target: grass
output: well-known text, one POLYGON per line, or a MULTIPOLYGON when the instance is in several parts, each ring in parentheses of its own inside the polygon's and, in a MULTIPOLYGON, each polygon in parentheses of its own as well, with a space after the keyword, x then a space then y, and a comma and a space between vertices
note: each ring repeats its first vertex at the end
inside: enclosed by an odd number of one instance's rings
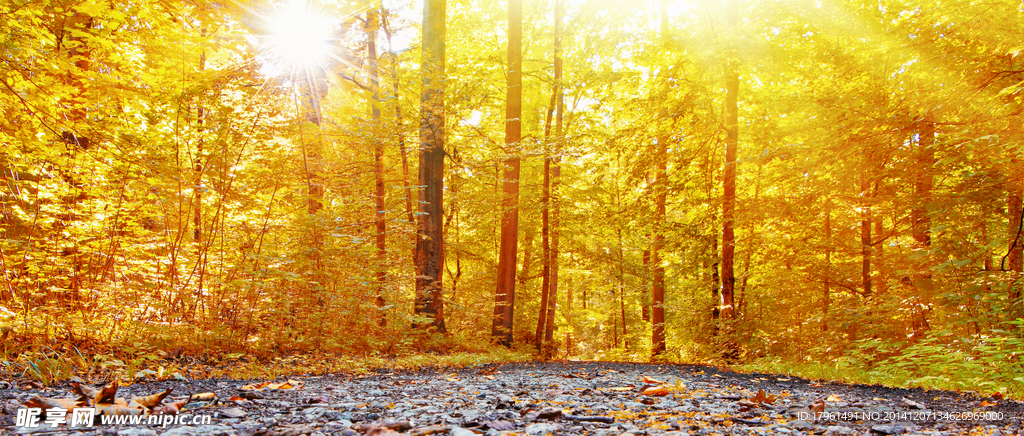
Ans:
POLYGON ((366 354, 358 356, 318 353, 299 354, 263 359, 238 353, 224 356, 218 360, 208 359, 184 363, 182 358, 174 360, 160 357, 158 352, 146 351, 121 352, 117 354, 94 354, 87 358, 78 350, 61 353, 48 348, 23 352, 16 355, 4 355, 0 367, 0 377, 9 380, 30 380, 49 386, 75 377, 88 381, 100 381, 150 379, 186 379, 225 378, 251 380, 256 379, 272 379, 291 376, 343 373, 367 373, 379 370, 415 370, 427 368, 462 368, 494 363, 519 362, 534 359, 531 353, 499 347, 489 347, 484 349, 443 353, 411 353, 395 356, 385 356, 378 354, 366 354))
POLYGON ((856 366, 843 360, 832 362, 792 362, 781 359, 764 359, 754 362, 735 366, 731 369, 747 373, 754 372, 780 374, 816 380, 830 380, 862 384, 875 384, 892 387, 938 389, 962 392, 973 392, 983 396, 999 393, 1009 398, 1024 398, 1024 383, 1010 382, 1002 380, 996 381, 995 373, 989 376, 973 371, 949 371, 940 375, 929 375, 905 369, 889 366, 877 366, 873 368, 867 368, 856 366))

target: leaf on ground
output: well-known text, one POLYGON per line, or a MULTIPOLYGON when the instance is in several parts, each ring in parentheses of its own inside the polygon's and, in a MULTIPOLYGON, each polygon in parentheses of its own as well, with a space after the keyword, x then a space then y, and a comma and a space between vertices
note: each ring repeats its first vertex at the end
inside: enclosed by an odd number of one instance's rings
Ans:
POLYGON ((807 406, 812 416, 814 421, 817 422, 825 411, 825 402, 820 398, 813 403, 814 404, 807 406))
POLYGON ((651 378, 645 375, 642 378, 643 382, 649 384, 656 384, 660 385, 661 384, 665 384, 665 382, 657 379, 651 378))
POLYGON ((663 386, 646 386, 640 390, 640 394, 648 396, 665 396, 669 394, 668 389, 663 386))
POLYGON ((83 402, 69 398, 56 399, 46 398, 36 395, 24 403, 25 407, 32 408, 39 408, 45 411, 49 409, 54 409, 58 408, 70 410, 87 404, 83 402))
POLYGON ((763 389, 760 389, 756 395, 749 400, 757 405, 764 404, 773 404, 777 399, 775 395, 767 395, 763 389))
POLYGON ((77 382, 73 382, 72 384, 73 390, 72 388, 73 393, 79 395, 81 400, 93 401, 99 393, 99 390, 93 387, 88 385, 84 385, 77 382))
POLYGON ((983 400, 979 405, 979 407, 985 408, 983 407, 989 407, 998 405, 997 403, 993 403, 986 400, 983 400))
POLYGON ((119 387, 118 381, 114 381, 103 388, 98 392, 94 398, 94 403, 98 406, 102 404, 108 404, 106 405, 115 404, 117 401, 116 394, 119 387))
POLYGON ((908 406, 915 409, 924 409, 928 407, 923 404, 904 397, 902 400, 903 403, 908 406))
POLYGON ((96 409, 100 414, 109 415, 144 415, 147 409, 133 407, 123 404, 97 404, 96 409))
POLYGON ((194 394, 190 396, 190 401, 211 401, 215 399, 216 395, 212 392, 203 392, 205 393, 194 394))
POLYGON ((1004 394, 1001 392, 996 392, 991 395, 993 399, 999 401, 1004 399, 1004 394))
POLYGON ((841 402, 842 400, 838 395, 834 394, 830 394, 825 400, 827 402, 841 402))
POLYGON ((614 387, 606 388, 606 390, 611 391, 620 392, 631 391, 636 387, 634 386, 622 386, 620 387, 614 387))
POLYGON ((129 404, 134 403, 138 404, 145 408, 150 409, 158 405, 172 392, 171 388, 165 389, 165 391, 147 396, 141 397, 134 397, 129 404))

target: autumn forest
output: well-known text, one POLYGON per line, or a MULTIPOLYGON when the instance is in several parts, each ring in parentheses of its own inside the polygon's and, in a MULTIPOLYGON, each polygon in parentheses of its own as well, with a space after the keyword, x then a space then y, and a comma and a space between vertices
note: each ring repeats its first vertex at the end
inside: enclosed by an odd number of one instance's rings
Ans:
POLYGON ((313 353, 378 356, 507 348, 536 357, 715 363, 887 383, 996 391, 1024 391, 1024 220, 1024 41, 1024 3, 1014 0, 652 0, 634 3, 603 0, 352 0, 298 1, 3 0, 0 4, 0 213, 0 318, 5 368, 67 356, 145 353, 265 357, 313 353))

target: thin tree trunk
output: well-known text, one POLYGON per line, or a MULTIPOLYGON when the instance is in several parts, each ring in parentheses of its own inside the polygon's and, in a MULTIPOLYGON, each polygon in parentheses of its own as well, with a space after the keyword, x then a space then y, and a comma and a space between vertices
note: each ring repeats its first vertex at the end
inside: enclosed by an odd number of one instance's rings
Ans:
POLYGON ((736 193, 736 166, 738 142, 738 96, 739 84, 737 54, 734 40, 738 24, 737 0, 728 0, 726 7, 728 26, 730 30, 729 60, 726 69, 726 108, 725 127, 727 132, 723 184, 723 215, 721 276, 722 282, 722 318, 731 319, 734 315, 734 289, 735 285, 734 266, 735 237, 734 232, 736 193))
POLYGON ((521 116, 522 110, 522 79, 521 75, 522 61, 521 53, 522 37, 522 0, 508 0, 508 39, 507 56, 509 67, 507 78, 507 84, 505 148, 506 157, 503 179, 503 213, 500 242, 497 285, 495 296, 494 318, 492 328, 492 335, 500 345, 510 346, 513 342, 515 283, 518 237, 518 207, 519 195, 521 116))
MULTIPOLYGON (((561 34, 562 22, 564 11, 564 0, 555 0, 554 13, 554 78, 556 90, 555 135, 555 157, 551 161, 551 187, 550 191, 551 213, 551 227, 550 276, 547 320, 545 324, 545 341, 550 344, 554 339, 554 319, 557 302, 559 270, 559 232, 560 222, 559 218, 560 206, 558 198, 558 185, 560 173, 561 147, 564 141, 563 130, 563 121, 564 103, 562 81, 562 63, 561 34)), ((571 305, 566 308, 566 318, 571 331, 571 305)))
POLYGON ((386 36, 388 45, 388 50, 391 55, 391 72, 393 99, 394 99, 396 120, 397 144, 400 152, 403 172, 403 184, 405 196, 407 219, 410 224, 415 224, 412 205, 412 190, 409 183, 409 167, 405 142, 405 132, 403 122, 403 115, 400 102, 399 93, 398 58, 394 55, 392 47, 391 31, 388 25, 386 10, 382 15, 382 26, 386 36))
POLYGON ((545 337, 547 318, 546 314, 549 302, 550 286, 550 269, 551 265, 550 246, 550 210, 551 206, 550 189, 551 160, 550 133, 558 86, 554 85, 546 117, 544 133, 544 143, 545 150, 542 195, 541 201, 542 205, 542 273, 541 302, 538 314, 538 321, 535 336, 536 346, 541 353, 542 357, 547 358, 543 345, 545 341, 545 337))
MULTIPOLYGON (((919 144, 917 152, 917 179, 915 185, 916 204, 911 213, 912 225, 912 235, 919 250, 930 251, 931 247, 930 217, 927 205, 931 199, 931 192, 933 185, 933 177, 935 134, 934 124, 929 117, 923 121, 920 129, 919 144)), ((924 264, 916 266, 913 281, 915 306, 912 312, 912 334, 914 339, 920 339, 930 327, 928 320, 928 311, 927 306, 930 302, 933 291, 933 282, 926 259, 924 264)), ((931 258, 926 255, 924 259, 931 258)))
POLYGON ((446 27, 446 0, 424 0, 423 17, 422 56, 423 94, 421 98, 421 122, 420 126, 421 150, 419 157, 419 184, 422 188, 418 210, 418 235, 415 254, 416 274, 416 300, 414 312, 432 319, 426 326, 435 328, 440 333, 447 333, 444 318, 442 271, 444 262, 443 219, 444 122, 445 39, 446 27))
POLYGON ((372 91, 372 99, 370 103, 370 113, 372 121, 372 138, 374 153, 375 181, 375 222, 376 232, 377 266, 376 277, 377 281, 376 298, 376 305, 379 312, 379 326, 385 327, 387 323, 387 317, 383 310, 385 303, 384 294, 387 280, 386 269, 386 223, 384 167, 383 159, 384 147, 380 122, 381 118, 379 90, 379 66, 376 48, 377 33, 379 25, 379 13, 377 9, 371 9, 367 14, 366 26, 367 40, 367 56, 370 73, 370 87, 372 91))
POLYGON ((872 231, 871 224, 872 220, 871 207, 869 203, 870 189, 870 182, 867 173, 867 169, 861 176, 861 194, 862 200, 861 223, 862 273, 863 295, 870 296, 872 292, 871 264, 872 260, 872 231))
POLYGON ((825 255, 824 278, 823 289, 822 312, 821 331, 828 331, 828 317, 831 295, 831 272, 832 262, 831 258, 833 249, 832 244, 832 234, 831 213, 832 205, 831 198, 826 198, 825 203, 825 255))

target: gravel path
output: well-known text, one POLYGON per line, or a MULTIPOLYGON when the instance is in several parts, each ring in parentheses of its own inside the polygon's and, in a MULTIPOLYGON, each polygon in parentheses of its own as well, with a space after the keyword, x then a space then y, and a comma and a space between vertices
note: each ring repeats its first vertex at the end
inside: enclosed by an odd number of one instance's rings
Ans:
POLYGON ((147 395, 173 388, 171 396, 212 392, 217 396, 213 401, 191 401, 177 419, 191 425, 96 425, 92 428, 62 429, 13 427, 15 415, 23 402, 36 394, 51 398, 71 397, 69 385, 45 390, 0 389, 4 415, 2 433, 109 435, 346 435, 452 435, 457 436, 514 434, 519 435, 706 435, 876 435, 899 434, 936 435, 974 434, 999 435, 1022 434, 1022 402, 948 392, 823 382, 770 374, 739 374, 705 366, 577 362, 556 362, 368 374, 294 377, 305 384, 301 389, 241 390, 252 381, 214 380, 142 382, 121 388, 118 397, 147 395), (210 416, 209 423, 191 424, 192 417, 210 416))

